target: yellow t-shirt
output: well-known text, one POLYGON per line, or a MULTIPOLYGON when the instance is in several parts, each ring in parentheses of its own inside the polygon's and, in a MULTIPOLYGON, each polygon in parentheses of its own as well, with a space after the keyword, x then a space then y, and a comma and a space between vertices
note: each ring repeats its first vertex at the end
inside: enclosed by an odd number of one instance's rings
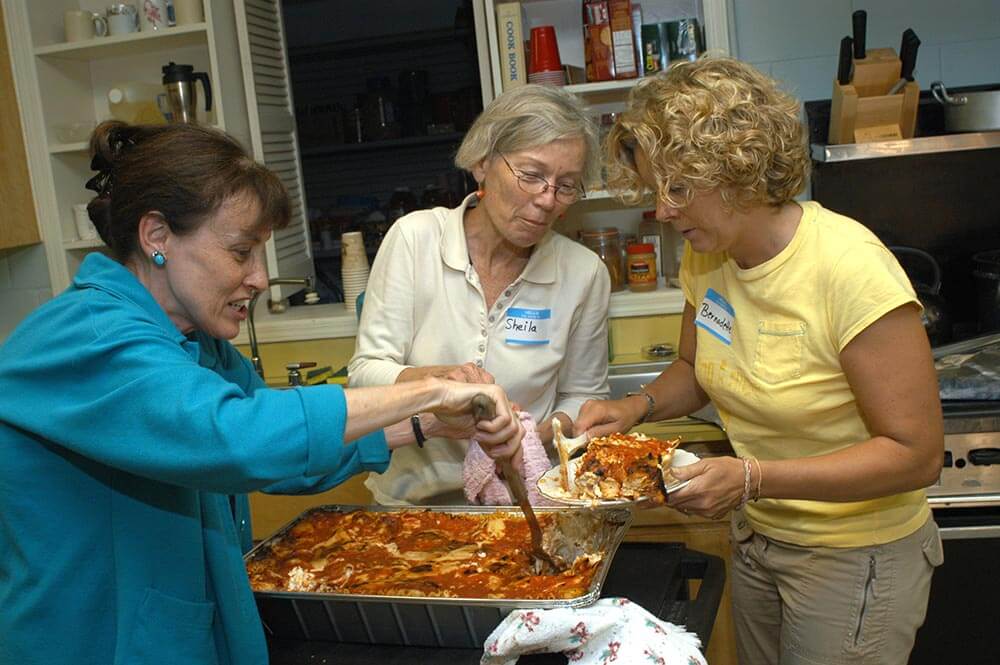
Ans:
MULTIPOLYGON (((893 309, 907 303, 919 303, 909 281, 893 255, 873 233, 860 224, 812 202, 804 202, 801 221, 790 244, 768 262, 743 270, 724 253, 699 254, 686 245, 680 275, 686 299, 694 306, 697 336, 696 377, 719 411, 735 452, 765 460, 780 460, 827 454, 871 438, 840 364, 839 353, 862 330, 893 309)), ((757 531, 780 541, 809 546, 858 547, 894 541, 915 531, 931 515, 923 489, 881 498, 851 503, 765 499, 746 505, 746 514, 757 531)))

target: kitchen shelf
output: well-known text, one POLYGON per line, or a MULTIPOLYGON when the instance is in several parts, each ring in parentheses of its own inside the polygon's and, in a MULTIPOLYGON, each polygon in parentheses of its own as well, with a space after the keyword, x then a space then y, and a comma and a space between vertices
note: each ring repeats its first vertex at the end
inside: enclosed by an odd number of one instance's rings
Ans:
POLYGON ((665 286, 661 280, 656 290, 647 292, 634 292, 627 290, 611 293, 608 317, 613 318, 667 314, 674 314, 682 312, 685 301, 682 289, 665 286))
POLYGON ((35 48, 34 52, 36 56, 87 61, 148 53, 150 49, 171 50, 206 44, 207 38, 207 26, 205 22, 174 27, 161 31, 151 32, 137 32, 114 36, 100 37, 74 42, 58 43, 35 48))
POLYGON ((831 163, 938 153, 1000 148, 1000 131, 967 133, 898 140, 832 145, 819 144, 815 143, 811 145, 811 158, 818 162, 831 163))
POLYGON ((89 150, 89 141, 81 141, 83 142, 63 143, 55 143, 49 145, 49 152, 53 154, 77 152, 85 152, 89 150))
POLYGON ((301 152, 302 158, 307 158, 349 153, 365 152, 449 143, 459 143, 464 137, 464 132, 448 132, 450 133, 408 137, 379 141, 355 143, 334 144, 323 146, 302 147, 301 152))
POLYGON ((584 95, 622 90, 626 90, 634 86, 643 79, 639 78, 628 79, 593 82, 565 85, 564 89, 575 94, 584 95))
POLYGON ((64 241, 63 244, 64 249, 69 250, 79 250, 92 249, 104 247, 104 243, 98 238, 93 239, 75 240, 64 241))

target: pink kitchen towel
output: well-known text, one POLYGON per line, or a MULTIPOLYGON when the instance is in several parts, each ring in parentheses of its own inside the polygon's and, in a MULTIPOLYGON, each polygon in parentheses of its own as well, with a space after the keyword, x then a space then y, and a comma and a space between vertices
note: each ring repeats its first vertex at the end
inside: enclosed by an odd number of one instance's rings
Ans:
MULTIPOLYGON (((471 505, 513 505, 514 501, 505 483, 500 478, 496 464, 474 440, 470 442, 463 466, 464 494, 471 505)), ((534 419, 529 413, 522 411, 518 413, 525 431, 521 444, 523 465, 519 468, 525 483, 531 505, 554 505, 539 493, 536 482, 552 466, 538 434, 534 419)))

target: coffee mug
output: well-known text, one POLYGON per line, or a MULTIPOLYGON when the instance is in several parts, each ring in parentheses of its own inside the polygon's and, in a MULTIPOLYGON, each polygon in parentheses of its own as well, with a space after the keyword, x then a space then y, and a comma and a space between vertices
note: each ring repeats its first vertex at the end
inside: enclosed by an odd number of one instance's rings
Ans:
POLYGON ((134 5, 126 3, 116 3, 107 7, 106 11, 108 31, 111 36, 136 32, 139 31, 138 13, 134 5))
POLYGON ((82 240, 90 240, 98 238, 98 233, 90 218, 87 208, 87 204, 73 204, 73 210, 74 220, 78 237, 82 240))
POLYGON ((166 0, 143 0, 139 14, 140 18, 140 24, 142 32, 148 32, 164 30, 168 27, 168 19, 167 4, 166 0))
POLYGON ((66 40, 70 42, 80 41, 106 35, 108 31, 108 26, 106 20, 99 13, 82 10, 69 10, 64 13, 64 24, 66 40))
POLYGON ((202 0, 173 0, 173 8, 175 20, 177 25, 183 25, 204 22, 205 19, 202 0))

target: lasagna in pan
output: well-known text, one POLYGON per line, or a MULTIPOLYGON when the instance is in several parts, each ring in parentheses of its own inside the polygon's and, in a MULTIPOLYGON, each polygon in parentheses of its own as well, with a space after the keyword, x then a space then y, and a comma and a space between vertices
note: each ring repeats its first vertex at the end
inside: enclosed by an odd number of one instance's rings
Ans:
POLYGON ((289 528, 250 554, 246 563, 252 588, 256 591, 282 591, 361 595, 509 599, 569 599, 587 594, 605 554, 600 540, 593 537, 601 532, 602 516, 590 511, 558 511, 537 513, 545 536, 545 549, 570 566, 559 574, 534 574, 530 553, 530 534, 522 514, 502 511, 474 513, 415 510, 374 511, 358 510, 347 512, 319 509, 308 512, 289 528))
POLYGON ((680 439, 665 441, 638 433, 634 434, 615 434, 591 440, 576 469, 575 486, 577 496, 601 500, 618 499, 635 500, 644 499, 655 504, 665 504, 668 499, 663 477, 669 474, 674 452, 680 439))

